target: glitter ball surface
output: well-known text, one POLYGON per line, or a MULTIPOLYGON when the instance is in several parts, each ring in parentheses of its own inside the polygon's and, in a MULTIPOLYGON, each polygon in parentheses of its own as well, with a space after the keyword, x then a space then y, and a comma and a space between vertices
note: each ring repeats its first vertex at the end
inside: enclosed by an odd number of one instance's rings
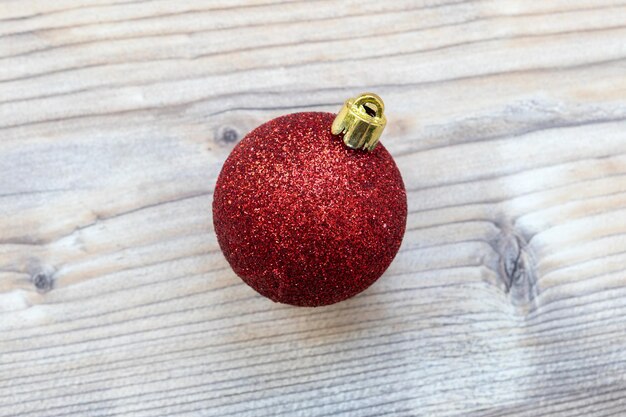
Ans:
POLYGON ((215 229, 220 247, 236 274, 259 293, 277 302, 300 306, 321 306, 335 303, 351 297, 366 289, 384 273, 399 250, 406 226, 407 208, 406 191, 399 171, 392 158, 381 143, 373 152, 351 150, 344 145, 341 138, 330 133, 335 114, 307 112, 288 115, 271 120, 252 131, 237 145, 226 161, 218 178, 213 201, 213 216, 215 229))

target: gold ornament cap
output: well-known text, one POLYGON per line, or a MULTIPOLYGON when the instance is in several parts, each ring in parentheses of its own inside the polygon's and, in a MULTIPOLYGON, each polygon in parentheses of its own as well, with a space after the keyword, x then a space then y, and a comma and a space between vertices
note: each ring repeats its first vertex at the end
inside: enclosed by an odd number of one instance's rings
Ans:
POLYGON ((338 135, 343 134, 343 140, 345 145, 353 149, 362 149, 368 151, 374 150, 386 125, 387 120, 384 114, 384 104, 382 100, 378 95, 371 93, 364 93, 355 98, 348 99, 334 120, 331 130, 333 135, 338 135))

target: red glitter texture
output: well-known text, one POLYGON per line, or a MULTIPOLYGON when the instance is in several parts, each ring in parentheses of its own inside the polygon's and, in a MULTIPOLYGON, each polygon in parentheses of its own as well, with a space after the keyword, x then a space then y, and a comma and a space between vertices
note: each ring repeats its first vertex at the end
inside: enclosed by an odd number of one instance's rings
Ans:
POLYGON ((399 171, 392 158, 382 144, 370 153, 348 149, 339 137, 330 133, 335 114, 308 112, 283 116, 261 125, 246 136, 235 148, 226 161, 218 178, 213 201, 213 216, 215 229, 220 247, 236 274, 259 293, 277 302, 300 306, 321 306, 335 303, 351 297, 366 289, 382 275, 398 252, 405 231, 407 212, 406 191, 399 171))

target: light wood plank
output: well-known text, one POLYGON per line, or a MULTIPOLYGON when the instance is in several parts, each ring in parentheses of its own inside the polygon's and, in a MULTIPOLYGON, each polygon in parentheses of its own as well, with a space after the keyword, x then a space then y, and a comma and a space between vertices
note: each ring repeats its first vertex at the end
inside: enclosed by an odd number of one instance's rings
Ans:
POLYGON ((626 2, 615 0, 488 0, 312 1, 244 0, 222 1, 106 0, 70 1, 0 0, 0 227, 0 416, 490 416, 617 416, 626 414, 626 2), (211 204, 213 187, 223 161, 244 133, 270 118, 293 111, 336 111, 344 99, 367 89, 384 97, 390 123, 383 140, 400 167, 407 185, 410 215, 402 250, 384 277, 359 297, 330 307, 303 309, 274 304, 253 292, 234 275, 221 254, 212 229, 211 204))

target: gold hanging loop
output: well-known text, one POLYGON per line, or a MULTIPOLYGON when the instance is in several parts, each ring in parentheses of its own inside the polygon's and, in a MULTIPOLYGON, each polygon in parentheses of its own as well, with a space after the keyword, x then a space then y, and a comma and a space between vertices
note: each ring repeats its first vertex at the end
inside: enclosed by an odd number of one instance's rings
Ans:
POLYGON ((386 118, 384 114, 384 104, 382 100, 378 95, 371 93, 364 93, 355 98, 348 99, 333 122, 331 130, 334 135, 338 135, 343 134, 343 140, 346 145, 353 149, 362 149, 368 151, 374 150, 386 125, 386 118))

